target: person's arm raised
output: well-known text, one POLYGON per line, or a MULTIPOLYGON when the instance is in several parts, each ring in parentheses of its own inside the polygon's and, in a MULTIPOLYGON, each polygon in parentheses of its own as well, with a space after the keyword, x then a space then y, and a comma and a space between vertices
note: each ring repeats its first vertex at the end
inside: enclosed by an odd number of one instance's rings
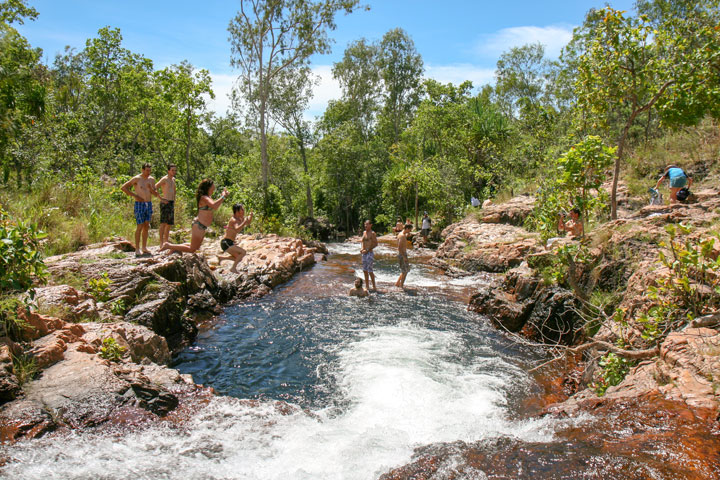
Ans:
POLYGON ((221 206, 224 201, 224 200, 228 193, 226 189, 224 189, 221 195, 217 200, 213 200, 210 196, 205 196, 206 201, 209 207, 215 210, 221 206))

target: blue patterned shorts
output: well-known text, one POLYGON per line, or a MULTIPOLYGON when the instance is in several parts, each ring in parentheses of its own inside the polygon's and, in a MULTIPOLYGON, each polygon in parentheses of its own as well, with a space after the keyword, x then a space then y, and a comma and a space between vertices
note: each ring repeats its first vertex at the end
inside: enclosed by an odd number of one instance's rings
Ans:
POLYGON ((139 225, 146 222, 150 222, 152 214, 152 201, 144 202, 137 202, 136 200, 134 207, 134 212, 137 224, 139 225))
POLYGON ((362 267, 364 272, 373 272, 374 256, 374 252, 370 251, 370 252, 363 254, 362 255, 362 267))

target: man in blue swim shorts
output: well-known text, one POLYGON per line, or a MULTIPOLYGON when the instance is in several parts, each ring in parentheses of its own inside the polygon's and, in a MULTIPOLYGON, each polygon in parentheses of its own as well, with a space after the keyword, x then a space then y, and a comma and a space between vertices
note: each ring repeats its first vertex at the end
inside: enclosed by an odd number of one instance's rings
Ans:
POLYGON ((692 183, 692 179, 681 168, 674 165, 668 165, 665 169, 663 174, 658 181, 655 188, 657 190, 663 179, 668 178, 670 190, 670 203, 678 203, 677 195, 678 191, 687 186, 689 187, 692 183))
POLYGON ((152 194, 160 198, 155 188, 155 179, 150 175, 151 171, 151 165, 146 163, 142 167, 142 172, 125 183, 121 188, 122 191, 135 199, 134 212, 137 225, 135 235, 136 256, 147 255, 151 255, 150 251, 146 248, 150 222, 152 215, 152 194), (142 250, 140 247, 141 236, 142 238, 142 250), (129 190, 134 187, 134 191, 129 190))
POLYGON ((362 257, 362 266, 365 279, 365 283, 369 288, 369 279, 372 279, 372 287, 371 291, 377 291, 373 269, 374 259, 373 249, 378 245, 377 237, 374 231, 372 231, 372 225, 369 219, 364 222, 365 230, 362 237, 362 247, 361 251, 362 257))

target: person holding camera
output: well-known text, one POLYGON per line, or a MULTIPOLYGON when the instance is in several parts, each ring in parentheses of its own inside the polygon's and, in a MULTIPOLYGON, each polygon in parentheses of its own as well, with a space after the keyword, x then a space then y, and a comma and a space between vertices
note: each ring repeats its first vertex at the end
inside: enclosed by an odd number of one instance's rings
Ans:
POLYGON ((581 211, 577 208, 573 208, 570 212, 570 216, 569 220, 566 213, 562 213, 558 220, 558 230, 568 232, 571 237, 579 237, 583 235, 584 231, 582 222, 580 219, 581 211))

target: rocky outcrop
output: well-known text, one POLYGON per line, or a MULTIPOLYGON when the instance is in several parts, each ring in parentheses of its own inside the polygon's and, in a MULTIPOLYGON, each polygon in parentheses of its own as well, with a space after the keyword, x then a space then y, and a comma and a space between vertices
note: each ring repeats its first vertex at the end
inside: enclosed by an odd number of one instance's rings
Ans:
POLYGON ((73 253, 46 259, 51 281, 49 286, 37 288, 35 300, 40 313, 20 307, 17 313, 24 327, 18 334, 22 347, 8 338, 0 339, 0 404, 7 402, 0 409, 0 441, 38 435, 60 428, 78 428, 126 422, 128 418, 149 420, 164 416, 177 407, 182 397, 200 389, 188 378, 169 368, 171 352, 194 340, 197 331, 196 318, 219 313, 221 305, 231 299, 264 295, 299 271, 314 264, 316 253, 328 253, 324 245, 271 235, 238 236, 238 244, 248 252, 235 273, 229 270, 231 263, 218 264, 219 242, 208 239, 197 254, 158 253, 147 257, 134 257, 134 246, 122 240, 93 245, 73 253), (28 369, 23 385, 15 374, 14 358, 24 358, 28 368, 40 370, 33 380, 28 369), (116 349, 116 355, 102 357, 104 341, 116 349))
POLYGON ((484 205, 477 215, 477 218, 483 223, 498 223, 518 226, 522 226, 527 218, 532 212, 535 206, 535 198, 528 195, 521 195, 501 204, 492 204, 484 205))
MULTIPOLYGON (((15 392, 17 399, 0 407, 0 441, 13 440, 22 436, 35 436, 61 428, 79 428, 103 424, 134 412, 144 417, 162 417, 178 406, 178 394, 192 392, 197 388, 191 380, 164 366, 170 362, 170 353, 165 339, 142 326, 125 323, 103 324, 92 323, 74 324, 50 317, 24 312, 28 326, 23 333, 30 341, 24 355, 42 372, 35 378, 22 385, 22 396, 15 392), (103 341, 107 339, 113 339, 115 344, 123 350, 116 362, 101 357, 103 341)), ((13 344, 6 344, 9 350, 13 344)))
POLYGON ((520 264, 526 255, 533 252, 537 249, 537 236, 519 227, 503 224, 495 224, 479 223, 471 217, 458 223, 449 226, 441 232, 445 240, 438 248, 432 263, 441 268, 448 269, 452 267, 459 268, 469 272, 481 271, 490 272, 504 272, 520 264))
POLYGON ((620 384, 609 387, 603 396, 598 396, 592 389, 586 389, 564 402, 547 408, 546 413, 574 415, 583 410, 591 411, 605 405, 620 405, 633 399, 651 396, 658 396, 670 401, 683 404, 695 414, 707 419, 720 421, 720 331, 706 328, 689 328, 682 331, 670 333, 660 347, 660 355, 655 359, 644 361, 632 369, 620 384))

